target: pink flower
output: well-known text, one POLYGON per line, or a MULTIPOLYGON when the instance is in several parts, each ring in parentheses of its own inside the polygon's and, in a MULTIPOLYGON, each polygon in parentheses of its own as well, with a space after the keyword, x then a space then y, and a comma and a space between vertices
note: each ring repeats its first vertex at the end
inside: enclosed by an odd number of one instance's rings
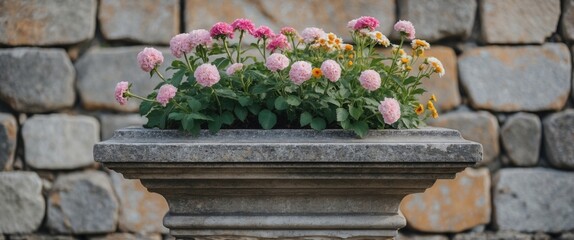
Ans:
POLYGON ((415 29, 412 23, 409 21, 399 20, 394 26, 394 30, 403 33, 405 33, 408 39, 411 40, 415 38, 415 29))
POLYGON ((219 82, 220 78, 219 72, 216 66, 206 63, 201 65, 195 70, 194 75, 198 84, 202 85, 204 87, 210 87, 219 82))
POLYGON ((250 34, 253 35, 255 28, 255 26, 251 20, 242 18, 238 18, 240 19, 236 19, 231 25, 232 26, 234 30, 246 31, 250 34))
POLYGON ((115 88, 115 95, 116 101, 120 103, 120 105, 124 105, 126 104, 128 100, 128 96, 125 94, 129 92, 129 83, 125 81, 122 81, 117 84, 115 88))
POLYGON ((325 33, 322 29, 313 27, 308 27, 310 28, 306 28, 302 31, 301 35, 305 43, 311 43, 315 41, 317 39, 325 35, 325 33))
POLYGON ((364 16, 359 18, 358 18, 354 26, 354 29, 357 30, 367 28, 372 31, 379 26, 379 22, 376 18, 368 16, 364 16))
POLYGON ((253 37, 260 39, 265 38, 263 39, 267 39, 272 37, 275 35, 271 29, 268 27, 263 25, 254 30, 253 37))
POLYGON ((170 48, 172 55, 173 55, 178 58, 182 58, 181 57, 184 53, 186 54, 192 51, 193 47, 193 46, 190 41, 189 34, 185 33, 181 34, 179 34, 173 37, 170 41, 170 48))
POLYGON ((285 68, 289 66, 290 59, 285 56, 285 55, 278 53, 272 53, 267 59, 265 65, 270 71, 274 71, 274 72, 285 69, 285 68))
POLYGON ((378 89, 380 87, 381 83, 381 79, 380 74, 373 70, 364 70, 359 77, 359 79, 361 86, 362 86, 369 91, 373 91, 378 89))
POLYGON ((285 27, 281 28, 281 29, 280 33, 287 36, 296 36, 297 34, 297 32, 294 28, 290 27, 285 27))
POLYGON ((312 65, 308 62, 302 61, 298 61, 294 63, 293 63, 289 72, 289 76, 292 82, 297 85, 301 85, 304 82, 310 79, 312 75, 312 65))
POLYGON ((277 49, 279 49, 283 51, 286 50, 291 49, 291 47, 286 36, 282 34, 278 34, 280 35, 275 35, 269 43, 268 42, 267 49, 273 52, 274 51, 277 49))
POLYGON ((243 68, 243 64, 241 63, 235 63, 233 64, 227 68, 226 73, 229 76, 233 75, 235 73, 243 68))
POLYGON ((163 64, 164 58, 162 54, 162 53, 154 48, 147 48, 147 47, 137 54, 137 60, 142 70, 146 72, 150 72, 151 71, 159 65, 163 64))
POLYGON ((223 22, 219 22, 215 24, 214 24, 210 30, 210 33, 211 37, 216 39, 226 37, 230 39, 232 39, 234 35, 234 28, 230 25, 227 23, 223 22))
POLYGON ((394 123, 399 119, 401 115, 400 106, 399 102, 396 99, 392 98, 384 98, 384 101, 381 101, 379 106, 378 108, 383 117, 385 123, 390 125, 394 123))
POLYGON ((192 46, 192 48, 202 45, 208 47, 210 47, 212 43, 212 38, 207 30, 203 29, 197 29, 199 30, 194 30, 189 33, 190 42, 192 46))
POLYGON ((164 84, 166 85, 162 85, 158 91, 158 93, 156 99, 160 104, 164 107, 168 104, 171 99, 175 97, 177 90, 177 88, 170 84, 164 84))
POLYGON ((335 61, 330 59, 325 61, 324 61, 321 66, 321 70, 323 75, 332 82, 334 82, 338 81, 341 75, 341 68, 339 64, 335 61))
POLYGON ((350 30, 354 30, 356 24, 358 19, 354 19, 350 21, 347 23, 347 28, 352 29, 350 30))

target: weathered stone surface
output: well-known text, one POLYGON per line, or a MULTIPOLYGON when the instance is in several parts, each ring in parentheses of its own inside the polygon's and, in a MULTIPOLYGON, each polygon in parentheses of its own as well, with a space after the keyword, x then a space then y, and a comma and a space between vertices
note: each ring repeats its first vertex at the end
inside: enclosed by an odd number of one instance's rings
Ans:
POLYGON ((43 220, 45 209, 45 203, 41 192, 42 188, 42 184, 41 180, 37 174, 33 172, 0 172, 0 234, 29 233, 33 232, 38 229, 43 220))
POLYGON ((162 240, 162 236, 160 234, 140 235, 136 235, 128 233, 113 233, 103 236, 98 236, 90 237, 89 240, 162 240))
POLYGON ((0 171, 5 170, 10 170, 11 166, 14 161, 14 156, 16 148, 18 126, 16 120, 13 115, 6 113, 0 113, 0 171))
POLYGON ((22 135, 24 141, 26 162, 30 167, 41 169, 72 169, 86 166, 94 163, 93 159, 92 150, 93 145, 99 141, 99 124, 95 118, 87 116, 72 116, 64 114, 52 114, 50 115, 35 115, 26 121, 23 126, 22 135))
POLYGON ((540 168, 513 168, 511 169, 501 169, 496 175, 494 182, 494 194, 493 203, 495 208, 494 221, 497 227, 501 230, 511 230, 529 232, 534 232, 538 231, 554 233, 574 229, 574 204, 574 194, 574 175, 568 172, 564 172, 555 170, 540 168))
POLYGON ((562 240, 574 240, 574 232, 568 232, 561 234, 561 236, 557 239, 562 240))
POLYGON ((468 167, 465 171, 458 173, 454 180, 439 180, 430 188, 423 193, 412 194, 405 197, 401 203, 401 211, 407 220, 408 226, 419 231, 426 232, 459 232, 467 230, 479 225, 489 223, 491 210, 490 197, 490 175, 488 170, 484 168, 476 170, 468 167))
POLYGON ((74 84, 75 72, 73 67, 64 50, 58 49, 18 48, 11 49, 0 49, 0 99, 6 103, 15 110, 21 112, 31 112, 33 113, 51 111, 73 106, 75 99, 74 84))
POLYGON ((499 132, 498 122, 494 116, 488 112, 484 111, 478 112, 453 112, 442 115, 439 118, 429 122, 429 125, 439 127, 444 127, 459 130, 464 138, 481 143, 484 150, 482 164, 490 163, 500 152, 498 136, 499 132))
POLYGON ((121 1, 111 0, 101 0, 99 6, 98 19, 101 27, 102 33, 107 40, 128 40, 147 43, 154 43, 169 44, 170 39, 179 32, 180 7, 179 0, 162 0, 158 1, 152 0, 125 0, 121 1))
POLYGON ((547 235, 542 233, 538 233, 533 235, 530 234, 511 231, 500 231, 496 232, 483 232, 477 233, 473 232, 467 233, 459 233, 454 236, 453 240, 549 240, 552 238, 547 235))
POLYGON ((406 235, 401 233, 399 233, 395 240, 449 240, 449 238, 447 236, 443 235, 432 235, 410 234, 406 235))
POLYGON ((119 115, 113 114, 103 114, 99 116, 101 127, 101 132, 102 140, 107 140, 113 136, 115 130, 126 127, 133 126, 141 126, 148 121, 143 117, 138 114, 119 115))
POLYGON ((568 99, 571 82, 571 58, 567 47, 561 43, 549 43, 541 46, 507 47, 493 46, 471 49, 463 54, 459 59, 459 69, 462 83, 470 98, 472 106, 476 108, 503 112, 526 111, 560 110, 568 99))
POLYGON ((114 194, 109 178, 105 173, 96 171, 85 171, 59 176, 56 180, 52 189, 48 196, 47 226, 53 231, 60 233, 75 234, 83 234, 115 232, 117 225, 119 204, 114 194))
POLYGON ((553 166, 561 168, 574 169, 574 145, 571 143, 574 143, 574 109, 568 109, 568 110, 550 115, 544 119, 544 144, 548 160, 553 166))
MULTIPOLYGON (((432 46, 432 48, 424 53, 427 56, 432 56, 438 58, 442 63, 446 71, 445 75, 441 78, 436 74, 432 75, 431 78, 423 80, 421 85, 428 91, 421 95, 419 99, 421 103, 426 104, 432 93, 433 95, 434 93, 438 100, 434 105, 440 110, 446 111, 452 109, 461 104, 461 98, 459 90, 458 78, 457 61, 456 54, 452 48, 440 46, 432 46)), ((418 74, 418 68, 414 67, 413 74, 418 74)))
POLYGON ((349 20, 367 15, 378 18, 381 22, 380 31, 386 34, 390 33, 395 20, 395 1, 389 0, 358 0, 354 1, 330 0, 323 1, 319 4, 311 1, 297 0, 293 1, 235 0, 218 0, 206 2, 199 0, 185 0, 185 25, 187 31, 200 28, 209 29, 215 23, 219 21, 230 22, 237 18, 248 18, 253 20, 256 25, 268 25, 277 33, 283 26, 291 26, 300 31, 306 27, 314 26, 322 28, 326 31, 335 33, 345 38, 350 38, 346 24, 349 20))
MULTIPOLYGON (((121 81, 127 81, 133 84, 131 90, 132 92, 141 96, 145 96, 152 92, 153 88, 162 80, 156 77, 150 80, 149 73, 142 71, 137 62, 136 56, 144 47, 136 47, 98 48, 89 51, 75 63, 78 74, 78 81, 77 86, 83 107, 90 110, 105 109, 132 112, 137 111, 139 107, 140 101, 136 99, 131 99, 124 107, 115 101, 114 90, 117 83, 121 81)), ((173 72, 165 73, 165 70, 174 59, 168 49, 162 48, 157 49, 162 51, 165 59, 163 66, 160 67, 160 72, 169 78, 173 72)))
POLYGON ((27 234, 25 235, 12 235, 10 236, 10 240, 75 240, 76 238, 72 236, 54 235, 34 234, 27 234))
POLYGON ((422 39, 429 41, 434 41, 450 37, 465 38, 470 36, 473 27, 477 5, 476 1, 470 0, 408 0, 404 1, 398 1, 400 14, 398 19, 404 19, 412 22, 416 29, 416 37, 422 39))
POLYGON ((541 122, 537 115, 529 113, 518 113, 508 118, 501 129, 501 136, 502 144, 505 150, 511 164, 518 166, 532 166, 536 165, 539 159, 539 153, 541 144, 542 130, 541 122))
POLYGON ((563 10, 562 15, 561 26, 562 34, 565 39, 570 41, 574 41, 574 0, 565 0, 561 2, 563 3, 562 10, 563 10))
POLYGON ((71 44, 91 39, 94 35, 96 25, 95 20, 97 7, 96 0, 79 1, 73 0, 48 1, 38 0, 24 0, 18 1, 0 0, 0 30, 0 44, 15 45, 50 45, 71 44))
POLYGON ((548 0, 544 1, 532 0, 484 0, 479 2, 482 38, 488 43, 543 43, 546 37, 549 37, 552 33, 556 31, 561 9, 560 8, 560 0, 548 0))
POLYGON ((119 227, 121 231, 139 233, 143 234, 150 233, 167 233, 168 229, 163 226, 163 218, 169 209, 167 202, 162 196, 156 193, 151 193, 141 184, 140 180, 132 180, 124 179, 122 175, 118 173, 112 172, 111 175, 112 183, 121 205, 121 209, 119 217, 119 227))

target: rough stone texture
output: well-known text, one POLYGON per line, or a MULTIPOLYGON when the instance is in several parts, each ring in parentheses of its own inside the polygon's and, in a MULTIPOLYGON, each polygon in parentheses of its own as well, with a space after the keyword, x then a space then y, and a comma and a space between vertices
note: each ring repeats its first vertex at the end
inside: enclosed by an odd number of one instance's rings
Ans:
POLYGON ((454 180, 439 180, 430 188, 423 193, 418 193, 406 196, 401 203, 401 211, 407 220, 408 226, 419 231, 426 232, 459 232, 467 230, 479 225, 489 223, 491 210, 490 197, 490 175, 488 169, 476 169, 468 168, 463 172, 458 173, 454 180))
POLYGON ((563 8, 561 24, 562 35, 565 39, 570 41, 574 41, 574 0, 563 0, 562 3, 563 3, 562 10, 563 8))
MULTIPOLYGON (((431 94, 435 94, 438 100, 435 105, 439 110, 446 111, 452 109, 461 104, 461 98, 459 90, 458 78, 457 61, 456 54, 452 48, 440 46, 431 46, 433 47, 424 54, 427 56, 432 56, 438 58, 442 63, 446 71, 445 75, 441 78, 436 74, 432 75, 431 78, 423 80, 422 83, 427 92, 421 95, 419 99, 421 103, 426 104, 431 94)), ((414 67, 413 74, 418 74, 418 67, 414 67)))
POLYGON ((37 230, 43 220, 45 209, 45 203, 41 192, 42 188, 42 184, 41 180, 37 174, 33 172, 20 172, 0 172, 0 234, 29 233, 37 230))
POLYGON ((444 127, 459 130, 464 138, 481 143, 484 150, 482 164, 486 164, 492 162, 499 153, 500 152, 499 145, 499 129, 497 120, 493 115, 485 111, 478 112, 453 112, 442 115, 437 119, 429 122, 429 125, 439 127, 444 127))
POLYGON ((71 44, 87 40, 93 38, 96 26, 95 19, 97 7, 96 0, 77 1, 73 0, 46 1, 42 0, 21 0, 17 1, 5 0, 0 0, 0 38, 0 44, 15 45, 52 45, 71 44))
POLYGON ((552 33, 556 31, 561 9, 560 8, 560 0, 547 0, 543 1, 533 0, 483 0, 479 2, 482 39, 488 43, 543 43, 546 37, 549 37, 552 33))
POLYGON ((76 234, 85 234, 114 232, 117 226, 119 205, 112 188, 109 177, 104 173, 96 171, 85 171, 59 176, 56 180, 52 189, 48 195, 47 227, 57 233, 76 234))
POLYGON ((128 233, 111 233, 113 234, 108 234, 104 236, 98 236, 90 237, 89 240, 162 240, 162 236, 160 234, 142 235, 136 235, 128 233))
POLYGON ((152 0, 125 0, 121 1, 111 0, 101 0, 99 7, 98 18, 101 28, 102 33, 107 40, 128 40, 147 43, 154 43, 169 44, 170 39, 179 32, 180 7, 179 0, 162 0, 158 1, 152 0))
POLYGON ((417 235, 410 234, 406 235, 401 233, 399 233, 395 240, 448 240, 450 239, 446 236, 442 235, 425 235, 415 234, 417 235))
POLYGON ((75 240, 76 238, 72 236, 54 235, 31 234, 25 234, 27 235, 12 235, 10 236, 10 240, 75 240))
POLYGON ((398 1, 400 14, 398 19, 404 19, 412 22, 416 29, 416 37, 422 39, 429 41, 434 41, 450 37, 465 38, 470 36, 473 27, 477 5, 475 0, 410 0, 398 1))
POLYGON ((14 162, 14 156, 16 148, 18 127, 16 120, 13 115, 6 113, 0 113, 0 171, 5 170, 10 170, 13 162, 14 162))
POLYGON ((553 166, 561 168, 574 169, 574 109, 569 109, 562 112, 552 114, 544 119, 544 144, 548 160, 553 166))
POLYGON ((72 116, 64 114, 53 114, 49 115, 35 115, 26 121, 23 126, 22 135, 25 146, 25 151, 26 163, 33 168, 44 169, 72 169, 86 166, 94 163, 93 159, 92 150, 93 145, 99 141, 99 124, 95 118, 86 116, 72 116))
POLYGON ((574 240, 574 232, 568 232, 561 234, 561 236, 557 239, 562 240, 574 240))
MULTIPOLYGON (((149 73, 142 71, 139 66, 136 60, 136 56, 145 47, 141 46, 136 47, 100 48, 93 49, 89 51, 75 63, 78 74, 78 81, 77 85, 83 107, 89 110, 106 109, 131 112, 137 111, 139 107, 140 101, 136 99, 131 99, 127 104, 123 106, 116 102, 114 94, 115 85, 120 81, 128 81, 133 84, 131 90, 132 92, 141 96, 147 96, 161 80, 157 76, 150 80, 149 73)), ((165 73, 165 70, 174 59, 168 49, 162 48, 158 48, 163 51, 164 63, 160 68, 160 72, 166 77, 170 77, 173 72, 165 73)))
POLYGON ((367 15, 378 18, 381 22, 380 31, 386 34, 390 33, 395 20, 395 0, 358 0, 354 1, 330 0, 322 1, 319 5, 317 2, 300 0, 289 1, 241 0, 218 0, 206 2, 199 0, 185 0, 185 21, 186 31, 201 28, 209 29, 215 23, 219 21, 230 22, 237 18, 246 17, 253 20, 256 25, 267 25, 277 32, 284 26, 292 26, 300 32, 303 28, 313 26, 320 27, 329 32, 333 32, 346 39, 350 38, 346 24, 349 20, 367 15))
POLYGON ((0 49, 0 99, 16 111, 36 113, 56 110, 73 106, 75 99, 74 84, 75 72, 73 67, 64 50, 58 49, 18 48, 11 49, 0 49))
POLYGON ((462 83, 470 98, 472 107, 502 112, 527 111, 560 110, 565 104, 568 98, 571 82, 571 59, 567 46, 561 43, 549 43, 541 46, 507 47, 493 46, 470 49, 459 58, 459 69, 462 83))
POLYGON ((529 113, 518 113, 508 118, 501 129, 501 136, 502 144, 505 150, 511 164, 517 166, 532 166, 536 165, 539 159, 539 153, 541 144, 542 130, 541 121, 537 115, 529 113))
POLYGON ((452 240, 549 240, 552 238, 545 234, 541 233, 537 233, 533 235, 525 233, 521 233, 512 231, 501 231, 497 232, 483 232, 475 233, 477 232, 464 233, 456 234, 452 240))
POLYGON ((568 172, 565 172, 542 168, 515 168, 511 169, 501 169, 494 179, 495 184, 493 192, 494 193, 493 204, 495 207, 494 221, 499 230, 510 230, 528 232, 534 232, 538 231, 554 233, 574 229, 574 194, 574 175, 568 172))
POLYGON ((101 127, 101 132, 102 140, 107 140, 113 136, 115 130, 126 127, 133 126, 141 126, 147 122, 146 117, 142 117, 138 114, 121 115, 111 114, 103 114, 99 116, 101 127))
POLYGON ((126 232, 134 232, 143 234, 150 233, 167 233, 168 229, 163 226, 163 218, 169 209, 167 202, 162 196, 156 193, 151 193, 141 184, 140 180, 132 180, 124 179, 122 175, 112 171, 111 175, 112 183, 121 205, 121 209, 119 217, 119 230, 126 232))

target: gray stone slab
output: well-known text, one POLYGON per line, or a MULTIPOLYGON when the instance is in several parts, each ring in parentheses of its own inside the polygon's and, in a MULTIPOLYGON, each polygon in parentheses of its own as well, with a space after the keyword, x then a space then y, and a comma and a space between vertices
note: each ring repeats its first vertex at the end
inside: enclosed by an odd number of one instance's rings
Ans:
POLYGON ((6 234, 29 233, 36 231, 42 222, 45 211, 45 203, 42 194, 42 183, 40 178, 35 172, 0 172, 0 234, 6 234))
POLYGON ((10 170, 14 161, 14 156, 16 148, 17 140, 18 125, 14 116, 10 114, 6 113, 0 113, 0 171, 5 170, 10 170))
POLYGON ((574 41, 574 0, 565 0, 561 2, 563 3, 562 10, 563 8, 561 23, 562 36, 567 40, 572 41, 574 41))
POLYGON ((574 169, 574 145, 571 143, 574 143, 574 109, 569 109, 562 112, 555 113, 545 118, 543 123, 544 127, 544 144, 548 160, 554 167, 569 169, 574 169))
POLYGON ((516 166, 535 166, 539 160, 542 134, 542 128, 540 119, 537 115, 528 113, 518 113, 508 118, 501 129, 501 136, 502 144, 511 163, 516 166))
POLYGON ((115 131, 122 128, 133 126, 143 126, 147 122, 146 118, 141 116, 138 114, 129 114, 125 115, 113 114, 103 114, 99 116, 101 127, 101 136, 102 140, 106 140, 112 137, 115 131))
POLYGON ((569 172, 540 168, 513 168, 511 169, 501 169, 494 178, 493 203, 495 208, 494 221, 499 230, 508 230, 526 232, 545 232, 556 233, 569 230, 574 229, 574 194, 574 175, 569 172))
POLYGON ((23 235, 12 235, 10 236, 10 240, 75 240, 78 239, 72 236, 58 235, 38 234, 27 234, 23 235))
POLYGON ((30 113, 34 113, 52 111, 73 106, 75 99, 74 81, 75 77, 75 71, 65 51, 61 49, 17 48, 10 49, 0 49, 0 99, 16 111, 30 113))

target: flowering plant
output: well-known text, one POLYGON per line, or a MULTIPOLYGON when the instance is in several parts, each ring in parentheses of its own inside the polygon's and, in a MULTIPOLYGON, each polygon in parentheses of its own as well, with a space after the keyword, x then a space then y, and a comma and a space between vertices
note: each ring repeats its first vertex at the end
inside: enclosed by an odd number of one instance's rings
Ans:
POLYGON ((170 40, 170 51, 178 60, 173 61, 166 71, 172 71, 173 75, 167 79, 158 70, 163 61, 162 52, 152 48, 146 48, 138 54, 137 58, 142 70, 150 73, 150 77, 157 76, 162 80, 148 97, 142 97, 130 92, 130 85, 127 81, 118 83, 115 94, 119 104, 125 104, 129 98, 141 98, 140 114, 148 118, 147 127, 176 128, 196 134, 204 127, 214 133, 223 128, 290 128, 309 127, 316 130, 328 128, 339 128, 351 130, 361 137, 370 129, 398 128, 398 129, 419 127, 426 118, 439 116, 432 102, 437 100, 434 96, 427 102, 426 112, 424 105, 418 102, 417 96, 426 91, 421 86, 421 80, 435 74, 443 75, 445 70, 439 60, 433 57, 423 58, 424 51, 431 47, 425 40, 415 39, 415 29, 409 21, 398 21, 393 28, 400 33, 400 44, 394 45, 377 28, 380 22, 372 17, 365 16, 349 21, 348 26, 354 45, 343 43, 342 39, 333 33, 327 33, 318 28, 306 28, 299 34, 294 28, 284 27, 277 35, 267 26, 256 27, 249 19, 237 19, 233 23, 217 22, 209 31, 201 29, 177 35, 170 40), (243 41, 247 33, 257 40, 246 48, 243 41), (375 49, 379 45, 393 48, 386 55, 375 49), (407 54, 403 47, 407 41, 411 41, 411 53, 407 54), (417 72, 412 71, 417 61, 420 61, 417 72), (258 51, 257 57, 250 54, 251 50, 258 51), (238 42, 230 42, 238 35, 238 42))

